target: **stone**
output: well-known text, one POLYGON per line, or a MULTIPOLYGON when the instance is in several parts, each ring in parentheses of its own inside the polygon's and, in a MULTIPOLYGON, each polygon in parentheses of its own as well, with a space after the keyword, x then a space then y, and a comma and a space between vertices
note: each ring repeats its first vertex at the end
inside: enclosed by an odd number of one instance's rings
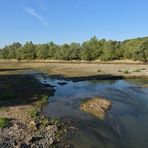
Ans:
POLYGON ((101 97, 96 97, 98 98, 90 99, 89 99, 81 103, 80 108, 82 110, 85 112, 89 113, 93 115, 99 119, 104 120, 106 113, 110 108, 112 103, 110 103, 112 102, 106 99, 101 97))

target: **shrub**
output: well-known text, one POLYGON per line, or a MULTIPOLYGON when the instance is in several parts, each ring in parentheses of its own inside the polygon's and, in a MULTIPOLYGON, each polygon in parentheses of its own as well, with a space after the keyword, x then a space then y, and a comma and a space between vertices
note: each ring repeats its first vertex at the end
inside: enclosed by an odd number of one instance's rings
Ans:
POLYGON ((141 68, 141 70, 146 70, 146 68, 141 68))
POLYGON ((9 119, 5 118, 0 117, 0 128, 2 128, 8 125, 8 120, 9 119))
POLYGON ((28 112, 31 118, 34 118, 38 116, 39 114, 39 112, 35 110, 29 110, 28 112))
POLYGON ((50 98, 46 95, 42 95, 41 98, 41 102, 46 103, 48 102, 48 98, 50 98))
POLYGON ((43 129, 48 125, 49 121, 47 117, 43 116, 41 120, 40 121, 40 125, 41 123, 40 128, 41 129, 43 129))
POLYGON ((129 71, 125 70, 127 71, 124 71, 124 74, 129 74, 129 71))
POLYGON ((101 72, 100 68, 99 70, 98 68, 98 72, 101 72))
POLYGON ((140 72, 140 70, 138 69, 133 72, 140 72))

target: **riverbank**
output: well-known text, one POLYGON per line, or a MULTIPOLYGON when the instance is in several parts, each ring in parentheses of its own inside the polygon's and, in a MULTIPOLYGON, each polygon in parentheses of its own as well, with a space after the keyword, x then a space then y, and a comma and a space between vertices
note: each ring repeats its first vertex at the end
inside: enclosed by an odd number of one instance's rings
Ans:
POLYGON ((41 114, 41 107, 48 102, 48 97, 53 95, 55 90, 49 85, 45 86, 37 81, 32 74, 26 73, 27 71, 22 69, 19 71, 21 69, 13 69, 13 66, 12 69, 4 69, 0 68, 0 147, 6 148, 9 147, 13 148, 36 147, 40 146, 43 147, 49 147, 54 145, 60 142, 62 133, 64 132, 65 125, 59 121, 54 119, 50 119, 45 116, 41 114))
POLYGON ((11 73, 15 73, 15 70, 19 71, 19 72, 30 69, 36 70, 41 72, 46 73, 51 77, 60 78, 68 80, 78 81, 83 80, 95 80, 95 79, 99 80, 104 79, 102 80, 119 79, 123 79, 128 78, 132 79, 141 78, 148 78, 148 65, 146 64, 139 63, 115 64, 109 63, 111 64, 93 63, 77 63, 73 62, 69 63, 53 63, 45 61, 39 62, 35 62, 31 61, 27 62, 20 61, 22 62, 13 61, 9 61, 5 62, 0 61, 0 65, 1 73, 5 73, 9 72, 9 74, 11 73))

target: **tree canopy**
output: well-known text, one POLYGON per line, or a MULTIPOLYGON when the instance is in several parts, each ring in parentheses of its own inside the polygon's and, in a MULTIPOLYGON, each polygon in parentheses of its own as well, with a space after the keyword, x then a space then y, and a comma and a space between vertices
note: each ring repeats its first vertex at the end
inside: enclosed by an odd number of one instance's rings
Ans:
POLYGON ((27 42, 23 45, 17 42, 13 43, 12 45, 8 45, 6 46, 2 49, 0 49, 0 59, 12 59, 25 60, 42 59, 73 60, 88 60, 86 61, 99 60, 108 61, 118 59, 118 60, 123 59, 128 59, 136 61, 136 60, 146 62, 148 62, 148 37, 132 39, 127 40, 123 41, 119 41, 107 40, 103 39, 99 40, 95 36, 89 40, 82 43, 83 44, 75 43, 59 45, 58 45, 53 42, 51 42, 44 44, 40 44, 36 45, 31 42, 27 42))

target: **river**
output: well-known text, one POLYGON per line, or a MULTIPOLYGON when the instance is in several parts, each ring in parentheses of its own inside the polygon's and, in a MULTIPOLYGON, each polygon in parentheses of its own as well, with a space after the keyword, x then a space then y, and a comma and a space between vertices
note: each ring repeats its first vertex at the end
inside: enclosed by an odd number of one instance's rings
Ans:
POLYGON ((72 121, 73 124, 75 124, 79 132, 77 132, 68 138, 67 137, 66 143, 73 146, 75 148, 148 148, 148 89, 141 87, 143 84, 148 83, 148 80, 102 80, 98 81, 94 80, 74 82, 57 79, 53 79, 49 77, 42 77, 41 75, 37 75, 37 79, 39 79, 41 83, 54 85, 56 90, 55 95, 49 98, 49 103, 43 107, 42 111, 47 117, 53 118, 57 117, 65 121, 72 121), (108 98, 112 101, 112 106, 106 117, 104 121, 100 121, 93 116, 82 111, 79 108, 81 101, 85 98, 92 98, 97 96, 100 96, 108 98))

